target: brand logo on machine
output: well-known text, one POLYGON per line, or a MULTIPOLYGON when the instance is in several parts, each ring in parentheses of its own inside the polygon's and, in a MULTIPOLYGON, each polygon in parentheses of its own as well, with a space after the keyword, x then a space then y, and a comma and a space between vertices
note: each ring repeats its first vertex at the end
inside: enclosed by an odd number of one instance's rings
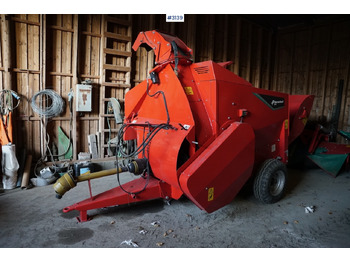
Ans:
POLYGON ((273 110, 275 110, 283 108, 285 104, 285 102, 284 98, 261 94, 254 93, 254 95, 258 98, 273 110))

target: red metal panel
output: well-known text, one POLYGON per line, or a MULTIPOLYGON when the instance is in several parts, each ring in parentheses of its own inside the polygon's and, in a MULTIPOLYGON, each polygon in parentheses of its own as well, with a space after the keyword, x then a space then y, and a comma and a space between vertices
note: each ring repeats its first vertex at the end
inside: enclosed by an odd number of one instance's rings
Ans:
POLYGON ((180 184, 183 191, 197 206, 208 212, 212 212, 229 203, 230 203, 251 175, 254 163, 254 133, 250 125, 239 123, 231 123, 231 125, 218 136, 182 173, 180 177, 180 184))
MULTIPOLYGON (((159 91, 164 92, 170 118, 170 123, 175 129, 162 130, 157 133, 152 140, 149 147, 149 160, 154 176, 168 183, 173 186, 178 187, 177 166, 177 161, 180 148, 186 136, 190 143, 195 140, 194 135, 190 135, 195 127, 191 109, 185 92, 182 86, 170 65, 167 65, 163 70, 159 72, 159 78, 160 84, 152 84, 149 79, 149 91, 151 95, 159 91), (181 128, 181 124, 183 126, 188 125, 188 129, 181 128)), ((163 97, 159 95, 151 97, 146 94, 146 81, 129 91, 126 96, 126 122, 141 125, 166 123, 167 117, 163 97)), ((138 127, 138 144, 141 144, 145 136, 143 128, 138 127)))
POLYGON ((290 95, 289 98, 290 104, 289 104, 290 126, 289 144, 295 140, 302 132, 303 131, 305 126, 313 104, 314 96, 308 95, 290 95))

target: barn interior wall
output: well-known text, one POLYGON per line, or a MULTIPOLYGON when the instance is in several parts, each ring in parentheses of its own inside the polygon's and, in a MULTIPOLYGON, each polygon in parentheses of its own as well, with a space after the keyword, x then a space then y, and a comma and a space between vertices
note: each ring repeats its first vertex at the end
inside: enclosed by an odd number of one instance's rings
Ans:
MULTIPOLYGON (((74 158, 80 152, 88 152, 87 135, 101 131, 101 103, 104 103, 103 96, 115 97, 123 101, 125 88, 118 88, 113 91, 107 91, 101 87, 102 82, 101 57, 103 55, 102 38, 106 29, 103 27, 104 15, 22 15, 1 15, 0 48, 0 89, 12 89, 22 97, 20 106, 15 112, 15 144, 34 155, 34 159, 38 159, 45 151, 46 138, 45 133, 49 132, 51 141, 57 141, 59 125, 68 136, 71 129, 74 149, 74 158), (32 111, 29 102, 34 93, 49 87, 53 88, 66 102, 64 113, 44 123, 40 117, 32 111), (75 84, 88 79, 93 82, 92 97, 92 111, 84 114, 73 111, 73 124, 70 123, 70 112, 67 101, 70 90, 75 90, 75 84)), ((295 94, 315 94, 315 101, 310 118, 318 120, 325 119, 329 121, 333 115, 339 79, 344 79, 344 86, 339 125, 340 130, 350 131, 349 69, 350 65, 350 21, 346 20, 329 23, 279 31, 275 32, 236 15, 186 15, 184 23, 165 23, 165 15, 132 15, 132 41, 140 31, 156 29, 176 35, 194 51, 194 62, 212 60, 216 62, 233 61, 228 69, 249 81, 256 87, 295 94)), ((154 62, 153 53, 142 49, 132 53, 130 83, 134 86, 145 79, 154 62)), ((116 66, 125 64, 124 60, 110 58, 116 66)), ((127 47, 111 42, 112 47, 126 49, 127 47)), ((119 79, 120 75, 112 74, 109 79, 119 79)), ((119 34, 125 29, 112 29, 119 34)))
POLYGON ((338 128, 350 132, 350 106, 349 93, 350 85, 349 81, 350 55, 350 19, 342 19, 340 20, 281 31, 277 34, 276 43, 276 63, 274 69, 274 79, 272 88, 275 90, 295 94, 311 94, 315 96, 314 103, 311 114, 310 119, 326 124, 332 122, 335 111, 337 101, 339 81, 344 81, 340 114, 338 128))

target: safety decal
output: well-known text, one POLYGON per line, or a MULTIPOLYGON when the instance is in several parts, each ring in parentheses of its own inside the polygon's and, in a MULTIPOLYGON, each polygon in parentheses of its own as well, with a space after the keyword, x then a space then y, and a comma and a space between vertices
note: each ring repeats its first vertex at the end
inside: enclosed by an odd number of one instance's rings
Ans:
POLYGON ((289 121, 287 118, 284 122, 285 131, 286 130, 288 130, 289 126, 289 121))
POLYGON ((208 201, 210 201, 214 200, 214 187, 212 187, 208 189, 208 201))
POLYGON ((276 110, 284 108, 285 103, 285 99, 283 97, 279 97, 267 95, 254 93, 254 95, 267 105, 269 107, 273 110, 276 110))
POLYGON ((192 87, 184 87, 185 93, 188 95, 194 95, 192 87))

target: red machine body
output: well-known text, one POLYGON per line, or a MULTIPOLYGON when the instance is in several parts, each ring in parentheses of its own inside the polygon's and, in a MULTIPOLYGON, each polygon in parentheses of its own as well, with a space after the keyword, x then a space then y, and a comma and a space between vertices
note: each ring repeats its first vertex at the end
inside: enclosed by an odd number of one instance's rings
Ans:
MULTIPOLYGON (((154 50, 156 57, 156 66, 150 73, 156 76, 156 80, 147 79, 129 91, 125 98, 125 123, 129 126, 124 135, 125 140, 137 139, 137 144, 141 145, 152 126, 167 122, 171 128, 161 129, 152 139, 147 148, 147 152, 139 154, 139 158, 147 156, 152 172, 152 180, 159 182, 152 183, 153 187, 158 187, 158 194, 151 193, 148 198, 146 187, 142 200, 155 198, 178 199, 184 194, 200 208, 208 212, 212 212, 230 203, 254 172, 255 168, 268 159, 278 159, 284 163, 288 162, 288 146, 303 130, 313 103, 313 96, 303 95, 292 95, 256 88, 246 81, 225 68, 228 63, 216 63, 212 61, 193 63, 191 59, 192 51, 178 38, 155 31, 140 32, 132 48, 136 51, 139 46, 148 46, 154 50)), ((111 196, 113 204, 125 204, 116 197, 111 196)), ((128 198, 127 203, 141 201, 136 198, 128 198)), ((79 209, 79 202, 73 209, 79 209)))

